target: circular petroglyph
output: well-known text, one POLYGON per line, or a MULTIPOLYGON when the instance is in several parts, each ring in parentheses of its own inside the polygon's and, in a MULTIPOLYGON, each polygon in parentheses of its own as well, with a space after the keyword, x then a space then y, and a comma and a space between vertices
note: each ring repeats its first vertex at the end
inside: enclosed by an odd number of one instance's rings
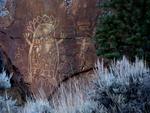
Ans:
POLYGON ((17 1, 13 0, 0 0, 0 27, 3 28, 7 27, 14 21, 15 9, 15 2, 17 1))

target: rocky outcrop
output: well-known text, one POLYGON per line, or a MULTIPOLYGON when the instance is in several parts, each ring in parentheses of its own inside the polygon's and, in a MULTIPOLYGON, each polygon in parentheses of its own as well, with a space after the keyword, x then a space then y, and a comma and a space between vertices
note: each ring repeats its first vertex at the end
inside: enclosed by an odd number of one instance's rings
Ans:
POLYGON ((55 88, 63 81, 67 78, 73 75, 86 75, 81 72, 87 73, 91 73, 93 67, 95 62, 96 57, 95 50, 94 46, 92 42, 92 37, 95 24, 98 13, 96 6, 98 0, 11 0, 11 2, 8 0, 4 0, 4 4, 1 5, 0 12, 0 44, 3 49, 9 57, 14 65, 18 68, 23 75, 25 81, 31 84, 31 91, 37 92, 39 88, 44 88, 48 95, 52 92, 53 88, 55 88), (5 15, 1 15, 5 11, 8 13, 5 15), (49 93, 46 89, 50 89, 49 93))
POLYGON ((22 102, 25 101, 27 96, 31 95, 30 91, 29 90, 29 85, 24 81, 23 76, 16 67, 12 64, 10 60, 4 51, 0 48, 0 96, 5 95, 5 91, 8 92, 8 96, 10 96, 17 100, 21 101, 22 99, 22 102), (17 96, 14 96, 15 95, 17 96))

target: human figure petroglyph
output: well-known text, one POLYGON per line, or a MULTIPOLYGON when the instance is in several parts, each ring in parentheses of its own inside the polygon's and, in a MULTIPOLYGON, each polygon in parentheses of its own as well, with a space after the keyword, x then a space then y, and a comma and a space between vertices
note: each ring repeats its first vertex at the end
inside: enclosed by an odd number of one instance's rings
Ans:
MULTIPOLYGON (((34 79, 42 81, 48 86, 50 84, 47 81, 51 82, 55 81, 52 76, 56 75, 58 84, 66 78, 73 74, 81 71, 80 65, 83 65, 82 61, 86 61, 85 65, 85 70, 89 68, 92 64, 95 58, 94 55, 94 49, 91 48, 92 42, 90 41, 85 41, 86 37, 82 37, 83 35, 85 36, 85 29, 80 27, 81 25, 77 23, 82 21, 91 23, 90 20, 93 20, 92 23, 96 22, 95 16, 97 13, 95 10, 95 0, 18 0, 4 0, 7 1, 6 5, 2 5, 9 11, 8 15, 4 17, 0 17, 0 26, 1 30, 8 34, 6 35, 2 33, 0 34, 2 38, 0 40, 1 44, 4 49, 8 54, 15 65, 23 75, 23 79, 28 83, 29 83, 32 91, 33 87, 31 86, 35 86, 35 88, 39 88, 37 84, 34 79), (57 21, 57 26, 56 30, 50 32, 50 31, 46 29, 51 29, 51 26, 56 19, 57 21), (53 22, 48 22, 49 19, 43 19, 44 13, 46 17, 51 18, 52 14, 56 18, 52 18, 53 22), (29 76, 33 83, 31 85, 29 79, 29 76), (45 81, 45 78, 50 78, 49 80, 45 81), (55 66, 55 61, 59 65, 55 66), (23 38, 22 36, 25 32, 25 36, 23 38), (67 14, 67 11, 69 11, 70 15, 67 14), (87 3, 87 6, 82 6, 87 3), (90 47, 88 44, 85 43, 90 43, 90 47), (88 48, 85 51, 84 48, 88 48), (40 80, 42 77, 44 79, 40 80), (23 4, 23 6, 20 5, 23 4)), ((93 28, 94 27, 90 26, 91 33, 93 28)), ((46 91, 47 94, 50 91, 46 91)), ((44 90, 48 90, 46 88, 44 90)))
POLYGON ((51 16, 44 15, 40 17, 40 16, 37 17, 28 23, 27 28, 26 27, 27 32, 24 34, 26 42, 28 43, 29 47, 28 57, 29 69, 29 81, 32 82, 33 74, 37 74, 37 70, 41 70, 46 67, 47 68, 45 65, 49 65, 47 60, 46 55, 42 55, 44 54, 48 54, 50 52, 50 48, 55 45, 54 42, 55 42, 52 35, 56 28, 56 20, 51 16))

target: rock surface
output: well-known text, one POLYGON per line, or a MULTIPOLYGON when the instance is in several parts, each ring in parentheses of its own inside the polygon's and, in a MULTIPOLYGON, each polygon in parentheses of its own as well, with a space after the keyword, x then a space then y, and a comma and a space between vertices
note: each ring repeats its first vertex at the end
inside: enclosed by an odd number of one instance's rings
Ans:
POLYGON ((11 100, 16 100, 16 104, 18 105, 22 105, 26 101, 26 97, 31 95, 31 94, 29 90, 29 86, 25 83, 23 76, 19 71, 12 63, 11 61, 3 50, 4 49, 0 48, 0 85, 1 83, 0 92, 0 97, 7 97, 13 99, 11 100), (9 84, 9 88, 8 86, 9 84), (8 78, 10 79, 7 79, 8 78))
POLYGON ((20 96, 21 94, 24 99, 25 99, 26 96, 30 95, 29 86, 24 80, 24 77, 23 76, 19 71, 12 63, 11 61, 3 50, 0 47, 0 76, 1 74, 0 78, 2 75, 3 74, 7 75, 5 76, 11 79, 5 79, 8 81, 0 81, 3 82, 9 82, 10 86, 11 87, 6 87, 0 88, 1 91, 6 89, 10 90, 8 89, 18 89, 18 92, 20 92, 20 96))
POLYGON ((92 37, 98 13, 96 6, 98 0, 11 0, 11 2, 8 0, 3 0, 7 3, 0 5, 0 45, 6 53, 12 62, 18 69, 23 75, 25 81, 31 84, 31 90, 34 92, 38 92, 38 88, 44 88, 45 92, 49 95, 52 91, 53 88, 58 86, 58 84, 68 77, 75 75, 82 75, 82 72, 87 73, 93 69, 96 58, 96 55, 94 45, 92 42, 92 37), (8 14, 2 15, 5 10, 8 14), (48 92, 48 88, 50 91, 48 92))

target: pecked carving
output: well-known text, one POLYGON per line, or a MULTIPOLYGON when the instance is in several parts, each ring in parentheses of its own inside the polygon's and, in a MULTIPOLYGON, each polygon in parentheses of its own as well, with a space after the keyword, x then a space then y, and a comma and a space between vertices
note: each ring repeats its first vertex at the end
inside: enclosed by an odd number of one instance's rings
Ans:
POLYGON ((51 93, 46 89, 54 90, 50 87, 56 87, 65 79, 72 75, 77 74, 84 71, 92 68, 94 64, 96 58, 94 45, 91 40, 96 21, 97 11, 96 6, 97 0, 0 0, 1 1, 6 1, 0 9, 1 9, 0 13, 7 12, 4 16, 0 16, 0 43, 6 52, 13 63, 20 71, 23 75, 24 80, 28 83, 32 83, 30 84, 32 90, 43 87, 47 95, 51 93), (10 8, 9 5, 13 2, 10 8))
POLYGON ((37 84, 41 86, 39 87, 44 87, 45 82, 41 82, 42 79, 37 79, 40 78, 45 78, 45 80, 48 79, 47 81, 51 81, 52 77, 53 79, 55 75, 56 66, 58 61, 57 55, 58 56, 56 44, 57 43, 53 37, 54 37, 54 33, 57 26, 56 23, 57 23, 53 16, 42 15, 44 16, 39 16, 34 19, 28 23, 26 29, 26 33, 24 34, 26 41, 27 42, 29 46, 28 59, 29 68, 28 69, 29 76, 28 78, 32 85, 33 80, 34 78, 34 84, 37 84))

